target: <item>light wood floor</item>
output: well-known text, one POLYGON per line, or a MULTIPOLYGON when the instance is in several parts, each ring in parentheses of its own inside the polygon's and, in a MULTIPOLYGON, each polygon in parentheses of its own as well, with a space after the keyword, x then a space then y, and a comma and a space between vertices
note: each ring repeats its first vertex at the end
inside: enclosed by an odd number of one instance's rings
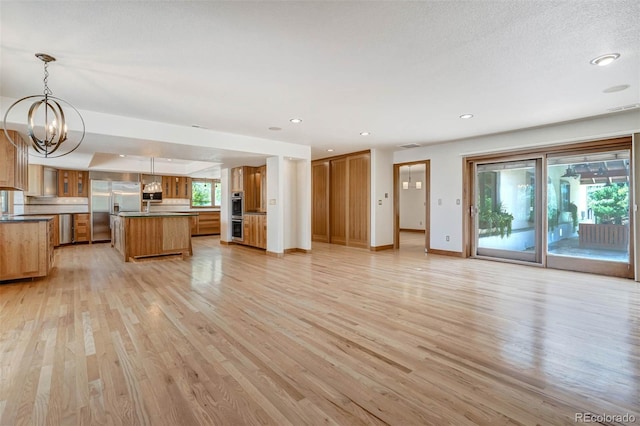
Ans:
POLYGON ((290 254, 279 260, 249 248, 220 246, 217 237, 194 238, 194 258, 124 264, 107 243, 59 248, 56 255, 57 269, 46 279, 0 285, 0 425, 115 425, 392 424, 397 425, 534 424, 557 425, 574 423, 575 412, 640 415, 640 287, 633 281, 487 261, 388 251, 376 252, 314 243, 312 254, 290 254))

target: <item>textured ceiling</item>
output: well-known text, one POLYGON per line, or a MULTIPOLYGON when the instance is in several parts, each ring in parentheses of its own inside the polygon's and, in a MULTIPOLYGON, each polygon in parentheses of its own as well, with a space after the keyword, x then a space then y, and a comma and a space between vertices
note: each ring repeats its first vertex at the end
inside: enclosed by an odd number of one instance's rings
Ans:
MULTIPOLYGON (((17 98, 42 91, 42 66, 33 54, 42 50, 59 58, 50 68, 50 88, 80 109, 189 127, 195 124, 211 130, 312 146, 313 157, 325 156, 329 147, 340 153, 373 147, 394 147, 410 143, 427 144, 605 114, 609 109, 640 102, 640 1, 630 1, 324 2, 0 2, 0 96, 17 98), (622 57, 607 68, 588 64, 592 57, 615 51, 622 57), (629 84, 623 92, 603 93, 608 87, 629 84), (471 120, 458 119, 464 112, 476 115, 471 120), (304 120, 299 125, 288 122, 295 117, 304 120), (372 132, 370 136, 359 136, 362 131, 372 132)), ((130 143, 127 154, 146 155, 130 143)), ((196 156, 198 151, 184 148, 184 158, 196 156)), ((225 161, 225 152, 220 151, 215 159, 225 161)))

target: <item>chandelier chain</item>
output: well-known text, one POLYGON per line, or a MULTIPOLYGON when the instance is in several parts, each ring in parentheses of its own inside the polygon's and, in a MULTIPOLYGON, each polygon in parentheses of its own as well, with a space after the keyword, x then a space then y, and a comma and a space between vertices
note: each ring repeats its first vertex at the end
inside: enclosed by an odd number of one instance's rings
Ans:
POLYGON ((43 80, 44 86, 44 95, 47 96, 51 96, 53 92, 49 89, 48 84, 48 79, 49 75, 48 68, 48 62, 44 62, 44 76, 43 80))

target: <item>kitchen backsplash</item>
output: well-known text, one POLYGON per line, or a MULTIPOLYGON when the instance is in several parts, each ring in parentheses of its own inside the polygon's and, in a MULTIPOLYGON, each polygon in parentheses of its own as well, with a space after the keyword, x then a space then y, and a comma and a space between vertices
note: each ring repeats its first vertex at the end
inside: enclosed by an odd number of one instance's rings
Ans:
POLYGON ((88 205, 89 201, 87 197, 25 197, 21 191, 14 191, 14 206, 13 213, 17 215, 26 214, 53 214, 76 213, 89 213, 88 205))

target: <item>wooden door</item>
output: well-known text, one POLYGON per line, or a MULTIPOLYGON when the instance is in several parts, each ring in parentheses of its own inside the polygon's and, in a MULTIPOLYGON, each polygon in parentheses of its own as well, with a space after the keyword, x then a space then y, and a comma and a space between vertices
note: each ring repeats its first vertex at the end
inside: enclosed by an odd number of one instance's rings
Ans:
POLYGON ((331 243, 345 245, 347 241, 347 177, 347 162, 346 158, 338 158, 330 161, 330 222, 329 226, 331 243))
POLYGON ((347 215, 346 219, 347 225, 347 239, 346 244, 349 246, 368 248, 369 244, 370 210, 370 153, 347 157, 347 195, 346 193, 347 215))
POLYGON ((330 198, 329 161, 325 161, 312 162, 312 241, 325 242, 330 242, 330 215, 329 211, 330 203, 330 198))

